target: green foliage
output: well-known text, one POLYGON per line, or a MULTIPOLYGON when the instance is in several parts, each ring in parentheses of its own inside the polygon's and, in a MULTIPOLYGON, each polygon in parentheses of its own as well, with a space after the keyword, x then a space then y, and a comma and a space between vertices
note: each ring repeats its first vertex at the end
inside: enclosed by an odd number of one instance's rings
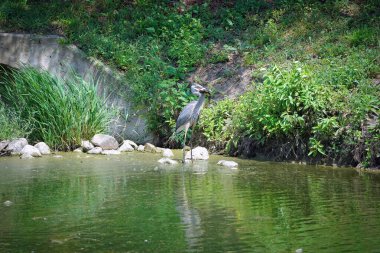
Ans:
POLYGON ((67 150, 75 147, 80 144, 81 139, 90 139, 94 134, 106 131, 110 118, 111 114, 105 105, 105 99, 97 95, 96 83, 87 83, 78 77, 74 77, 65 81, 59 79, 44 71, 40 71, 27 67, 20 70, 14 70, 10 72, 5 80, 2 84, 4 89, 2 93, 6 103, 23 119, 31 121, 28 127, 30 141, 44 141, 54 149, 67 150))
POLYGON ((351 46, 361 46, 359 45, 368 46, 376 46, 379 42, 379 36, 378 31, 371 27, 366 27, 366 26, 354 30, 347 34, 346 38, 351 46))
POLYGON ((192 19, 189 25, 184 24, 179 30, 178 34, 175 34, 173 38, 170 43, 170 48, 167 54, 178 62, 179 67, 187 68, 192 67, 199 63, 203 56, 205 51, 205 47, 201 43, 203 39, 203 27, 200 21, 196 19, 192 19))
POLYGON ((203 135, 206 137, 207 141, 216 143, 220 143, 224 144, 229 141, 231 135, 233 110, 234 109, 235 101, 228 99, 220 101, 212 106, 203 110, 199 122, 199 126, 202 130, 203 135))
MULTIPOLYGON (((0 5, 0 24, 5 31, 21 30, 60 33, 66 36, 64 43, 76 43, 89 55, 98 57, 126 73, 128 97, 147 111, 149 127, 164 139, 171 135, 175 120, 182 107, 192 98, 185 80, 190 71, 201 64, 228 62, 230 53, 241 57, 246 66, 254 69, 254 88, 239 98, 219 102, 204 110, 199 126, 210 143, 237 143, 238 138, 250 137, 256 143, 294 149, 305 149, 300 156, 337 159, 351 157, 354 150, 358 150, 358 142, 363 143, 360 156, 372 165, 376 163, 376 145, 362 134, 362 126, 367 118, 379 117, 379 86, 372 85, 372 79, 377 78, 380 72, 379 51, 380 18, 377 0, 364 1, 254 1, 238 0, 231 3, 224 1, 204 1, 200 4, 184 6, 178 1, 107 1, 99 0, 75 2, 75 9, 72 1, 59 1, 43 3, 36 1, 17 1, 5 0, 0 5)), ((232 77, 238 73, 225 68, 221 78, 232 77)), ((377 136, 376 126, 371 136, 377 136)))

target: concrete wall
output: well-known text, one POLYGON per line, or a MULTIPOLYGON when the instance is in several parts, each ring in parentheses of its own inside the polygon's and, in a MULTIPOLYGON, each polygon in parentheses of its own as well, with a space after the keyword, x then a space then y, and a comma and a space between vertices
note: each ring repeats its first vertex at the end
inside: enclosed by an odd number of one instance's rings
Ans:
POLYGON ((8 65, 15 68, 18 68, 23 65, 27 65, 46 70, 53 74, 64 78, 69 76, 74 72, 81 76, 86 80, 98 80, 99 88, 99 93, 105 93, 109 96, 108 105, 117 107, 120 115, 112 121, 111 132, 114 136, 121 138, 133 140, 140 143, 153 142, 153 136, 147 129, 146 122, 143 111, 134 109, 130 99, 125 99, 126 94, 131 94, 121 74, 109 68, 99 61, 95 59, 87 57, 80 49, 73 45, 63 45, 59 43, 61 37, 53 35, 13 34, 12 33, 0 33, 0 63, 8 65))

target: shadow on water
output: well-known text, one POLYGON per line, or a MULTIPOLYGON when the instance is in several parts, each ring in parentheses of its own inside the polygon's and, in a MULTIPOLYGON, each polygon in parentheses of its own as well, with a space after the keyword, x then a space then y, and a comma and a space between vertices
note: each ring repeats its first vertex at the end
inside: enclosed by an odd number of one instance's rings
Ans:
POLYGON ((380 185, 380 175, 360 174, 351 169, 341 169, 239 160, 240 170, 227 169, 215 165, 220 157, 211 157, 210 161, 197 162, 187 165, 162 166, 157 163, 159 155, 151 154, 130 153, 112 157, 64 154, 62 159, 50 157, 25 161, 17 158, 0 158, 0 252, 28 251, 43 252, 187 252, 293 252, 300 247, 306 252, 376 252, 380 247, 379 237, 380 185), (14 204, 7 206, 3 204, 8 199, 14 204))

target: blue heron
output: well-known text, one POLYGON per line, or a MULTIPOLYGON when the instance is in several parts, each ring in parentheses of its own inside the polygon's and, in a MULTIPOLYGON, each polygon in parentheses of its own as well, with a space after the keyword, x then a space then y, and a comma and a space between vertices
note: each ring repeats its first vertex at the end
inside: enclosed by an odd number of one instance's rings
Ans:
MULTIPOLYGON (((191 87, 191 92, 199 97, 199 99, 191 102, 184 107, 179 116, 176 122, 176 134, 184 130, 184 134, 183 155, 183 163, 185 163, 185 148, 186 138, 187 132, 190 127, 193 129, 198 119, 205 102, 205 94, 210 94, 210 91, 206 88, 198 84, 194 83, 191 87)), ((192 160, 192 139, 193 133, 190 140, 191 156, 192 160)))

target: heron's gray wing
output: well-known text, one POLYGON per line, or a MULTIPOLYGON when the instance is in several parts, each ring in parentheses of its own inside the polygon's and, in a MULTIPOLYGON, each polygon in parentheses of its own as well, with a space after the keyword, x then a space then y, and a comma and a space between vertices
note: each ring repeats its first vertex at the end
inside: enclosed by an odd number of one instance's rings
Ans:
POLYGON ((184 107, 179 116, 176 122, 176 132, 178 132, 182 130, 182 129, 179 130, 180 127, 185 125, 186 123, 190 123, 191 121, 192 115, 197 101, 192 101, 184 107))

